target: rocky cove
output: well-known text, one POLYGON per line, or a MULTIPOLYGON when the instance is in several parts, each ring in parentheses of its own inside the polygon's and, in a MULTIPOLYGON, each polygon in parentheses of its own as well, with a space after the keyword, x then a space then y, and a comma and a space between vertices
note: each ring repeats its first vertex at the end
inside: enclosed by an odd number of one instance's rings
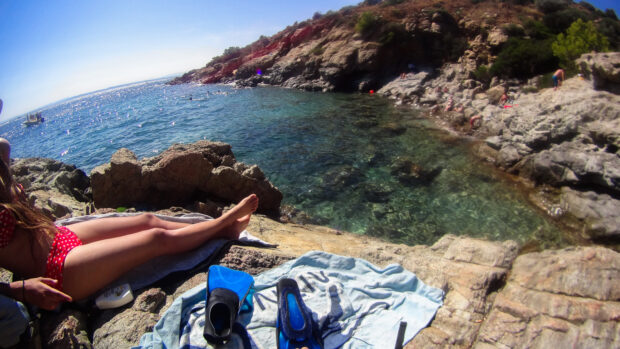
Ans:
MULTIPOLYGON (((526 253, 513 241, 497 242, 447 235, 432 245, 405 246, 319 226, 284 222, 274 219, 282 198, 280 193, 264 176, 259 168, 237 162, 228 144, 200 141, 192 144, 177 144, 156 157, 138 160, 129 149, 119 149, 110 162, 93 169, 90 178, 77 168, 49 159, 35 158, 14 160, 12 167, 17 178, 24 186, 31 202, 53 218, 112 212, 123 206, 131 212, 137 207, 163 208, 155 213, 176 216, 195 211, 217 216, 232 202, 249 192, 258 192, 264 200, 247 229, 262 240, 278 243, 278 248, 262 248, 232 245, 221 252, 215 262, 256 275, 314 249, 366 259, 380 266, 398 262, 428 284, 445 290, 444 303, 432 323, 411 341, 406 347, 547 347, 551 345, 613 347, 618 345, 620 307, 617 280, 620 275, 620 253, 603 246, 586 246, 526 253), (166 203, 168 196, 175 206, 166 203)), ((146 288, 134 292, 135 300, 122 308, 101 311, 85 303, 64 306, 60 312, 41 312, 39 325, 40 335, 25 346, 40 340, 44 347, 126 347, 137 344, 141 335, 151 329, 176 297, 193 287, 205 282, 205 268, 171 275, 146 288)), ((3 279, 10 278, 10 274, 3 273, 3 279)))
MULTIPOLYGON (((463 16, 458 20, 446 13, 433 10, 430 2, 418 2, 427 9, 406 20, 405 29, 418 34, 420 49, 431 44, 436 50, 421 50, 400 58, 398 50, 380 44, 379 39, 355 33, 350 27, 334 25, 341 17, 331 15, 294 26, 272 38, 257 42, 249 53, 242 50, 182 77, 177 82, 234 82, 244 87, 265 84, 317 91, 348 90, 368 92, 370 88, 404 106, 426 107, 429 116, 459 137, 475 137, 474 152, 531 187, 531 200, 575 231, 575 246, 557 250, 538 250, 509 241, 495 242, 448 234, 432 245, 405 246, 328 228, 279 220, 282 196, 259 169, 236 161, 229 144, 205 142, 175 145, 158 156, 139 160, 129 149, 120 149, 108 163, 95 168, 88 177, 76 167, 47 159, 19 159, 11 165, 18 181, 24 184, 30 201, 53 219, 114 211, 121 207, 130 211, 146 209, 171 216, 195 211, 217 216, 229 205, 250 192, 258 192, 262 203, 248 230, 266 241, 279 243, 275 250, 233 245, 219 256, 217 263, 256 274, 315 249, 362 258, 382 266, 397 262, 418 275, 426 283, 445 291, 444 303, 432 323, 410 342, 407 347, 503 348, 508 347, 619 347, 620 293, 616 283, 620 276, 618 183, 620 164, 618 156, 620 60, 619 53, 585 55, 578 61, 586 76, 568 79, 559 90, 545 89, 528 94, 520 81, 494 79, 486 86, 470 77, 474 69, 507 38, 497 24, 492 26, 489 14, 482 22, 463 16), (444 64, 457 32, 467 33, 456 38, 467 39, 469 48, 458 58, 444 64), (497 105, 504 89, 511 99, 509 109, 497 105), (410 60, 416 62, 415 70, 399 78, 410 60), (470 118, 479 114, 482 121, 469 128, 470 118)), ((151 329, 177 295, 205 281, 205 269, 169 277, 135 293, 135 301, 118 309, 101 311, 79 305, 65 307, 61 312, 42 312, 39 337, 45 347, 127 347, 136 344, 143 333, 151 329)), ((512 5, 507 3, 498 8, 498 17, 508 16, 512 5)))
MULTIPOLYGON (((169 83, 232 83, 238 86, 272 85, 314 91, 346 91, 373 92, 391 98, 404 107, 424 108, 427 115, 455 134, 480 140, 473 152, 534 189, 529 196, 532 202, 574 232, 570 238, 573 243, 599 242, 618 247, 620 222, 618 187, 620 168, 618 153, 620 52, 585 54, 575 62, 583 77, 568 79, 559 91, 538 88, 544 83, 542 75, 528 80, 491 78, 487 83, 477 78, 481 67, 493 63, 500 48, 510 39, 505 27, 518 22, 517 13, 528 13, 536 17, 546 11, 541 4, 536 8, 507 3, 478 2, 475 7, 460 1, 448 3, 427 1, 385 3, 369 1, 334 13, 315 15, 313 19, 292 25, 270 38, 263 37, 245 48, 232 48, 203 67, 189 72, 169 83), (505 90, 511 101, 505 106, 498 103, 505 90), (359 27, 364 14, 369 18, 367 27, 359 27)), ((432 169, 420 169, 414 176, 432 175, 432 169)), ((563 3, 558 7, 580 9, 580 5, 563 3)))

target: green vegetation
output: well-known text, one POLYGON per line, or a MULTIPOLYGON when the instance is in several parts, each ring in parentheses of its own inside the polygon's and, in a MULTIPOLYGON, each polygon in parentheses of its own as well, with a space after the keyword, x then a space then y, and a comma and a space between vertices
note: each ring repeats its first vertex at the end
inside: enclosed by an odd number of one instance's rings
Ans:
POLYGON ((609 50, 609 42, 607 38, 599 32, 591 21, 585 22, 578 18, 568 29, 565 34, 560 32, 556 40, 552 45, 553 54, 559 58, 561 65, 565 68, 570 69, 574 68, 574 60, 578 58, 581 54, 593 51, 603 52, 609 50))
POLYGON ((384 2, 383 0, 382 6, 391 6, 403 3, 406 0, 385 0, 384 2))
POLYGON ((525 30, 522 26, 512 23, 505 25, 502 28, 502 32, 508 36, 511 37, 521 37, 525 36, 525 30))
POLYGON ((551 40, 536 40, 517 38, 510 38, 506 43, 498 55, 496 60, 491 67, 490 72, 493 76, 497 76, 507 78, 515 77, 521 79, 526 79, 533 76, 547 72, 557 67, 558 59, 552 54, 551 47, 551 40))
POLYGON ((371 33, 376 30, 381 23, 381 19, 373 13, 366 11, 361 14, 356 23, 355 27, 355 31, 363 35, 367 35, 371 33))
POLYGON ((382 31, 383 32, 379 41, 384 45, 388 45, 401 44, 405 42, 408 38, 408 34, 404 26, 398 23, 391 22, 383 26, 382 31))
POLYGON ((555 34, 561 33, 567 30, 570 25, 574 22, 579 19, 586 21, 593 19, 595 17, 591 14, 574 8, 568 8, 563 10, 562 10, 551 13, 546 14, 543 19, 543 21, 548 28, 555 34))
POLYGON ((484 65, 480 65, 473 73, 475 79, 485 84, 486 84, 490 83, 492 76, 488 66, 484 65))
POLYGON ((568 7, 569 1, 571 2, 573 1, 561 0, 536 0, 535 3, 536 7, 544 13, 547 13, 559 11, 564 9, 568 7))
POLYGON ((322 55, 324 51, 324 46, 323 48, 322 44, 319 44, 315 46, 315 47, 311 49, 310 53, 313 55, 318 55, 316 56, 322 55))

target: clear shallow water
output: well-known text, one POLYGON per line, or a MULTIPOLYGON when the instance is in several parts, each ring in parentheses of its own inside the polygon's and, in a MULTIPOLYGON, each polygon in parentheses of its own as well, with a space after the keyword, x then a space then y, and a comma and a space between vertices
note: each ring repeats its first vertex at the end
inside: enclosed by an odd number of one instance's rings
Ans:
POLYGON ((523 242, 534 239, 558 240, 562 233, 530 205, 515 186, 501 178, 496 171, 470 155, 467 141, 449 137, 411 109, 394 107, 391 102, 376 96, 343 94, 324 94, 274 88, 234 89, 228 86, 165 85, 163 81, 151 81, 112 89, 75 98, 43 109, 44 124, 27 128, 21 125, 22 117, 0 125, 0 136, 7 138, 13 145, 13 157, 47 157, 74 164, 89 173, 95 166, 109 162, 111 155, 121 147, 129 148, 140 158, 156 155, 174 143, 189 143, 202 139, 230 143, 238 161, 260 166, 267 176, 284 194, 284 203, 304 211, 317 223, 352 232, 374 235, 409 244, 432 243, 446 233, 465 234, 493 239, 513 239, 523 242), (407 176, 411 168, 432 172, 435 176, 427 182, 416 181, 407 176))

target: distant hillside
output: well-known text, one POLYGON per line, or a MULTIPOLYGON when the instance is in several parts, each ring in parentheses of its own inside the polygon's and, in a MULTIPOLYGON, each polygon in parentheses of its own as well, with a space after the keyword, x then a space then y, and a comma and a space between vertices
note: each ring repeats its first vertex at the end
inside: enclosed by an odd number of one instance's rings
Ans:
POLYGON ((599 11, 586 2, 574 3, 569 0, 459 0, 449 1, 427 0, 405 0, 371 1, 367 0, 357 6, 346 7, 336 12, 316 13, 313 18, 290 26, 269 38, 262 36, 255 42, 243 48, 232 47, 200 69, 193 70, 174 80, 172 84, 192 82, 215 83, 235 81, 242 85, 254 86, 259 83, 312 90, 334 90, 347 91, 377 89, 399 73, 419 67, 438 67, 447 62, 459 62, 466 66, 473 78, 486 84, 492 76, 524 79, 550 71, 558 66, 558 59, 552 55, 551 43, 577 19, 594 22, 598 30, 608 38, 610 49, 617 50, 620 46, 620 23, 613 10, 599 11))

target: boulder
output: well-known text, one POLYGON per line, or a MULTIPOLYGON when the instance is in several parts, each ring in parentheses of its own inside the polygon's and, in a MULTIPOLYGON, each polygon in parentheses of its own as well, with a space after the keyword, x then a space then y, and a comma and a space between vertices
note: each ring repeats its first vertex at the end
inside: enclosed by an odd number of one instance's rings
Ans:
POLYGON ((618 319, 620 315, 620 290, 617 286, 617 281, 620 276, 620 254, 609 249, 598 247, 576 247, 557 251, 551 250, 519 256, 514 262, 507 284, 497 295, 490 311, 480 329, 474 348, 497 348, 518 347, 547 348, 551 347, 574 348, 578 347, 601 348, 618 347, 618 319))
POLYGON ((584 76, 592 79, 594 89, 601 90, 607 90, 616 94, 620 93, 620 52, 607 52, 603 53, 591 53, 583 54, 580 58, 575 61, 584 76))
POLYGON ((112 156, 111 163, 97 167, 91 173, 92 188, 94 202, 97 207, 142 206, 161 208, 173 205, 182 206, 194 205, 196 201, 205 202, 223 201, 235 203, 252 192, 260 197, 259 211, 267 212, 278 211, 283 195, 265 177, 262 171, 256 166, 249 166, 235 161, 230 145, 216 142, 199 141, 192 144, 175 144, 158 156, 138 160, 132 152, 126 149, 119 150, 112 156))
POLYGON ((400 182, 411 185, 423 185, 431 183, 442 171, 442 167, 425 168, 414 162, 413 160, 406 157, 397 157, 390 167, 391 169, 391 174, 395 176, 400 182))
POLYGON ((65 348, 94 348, 89 338, 88 329, 88 323, 86 314, 77 310, 71 309, 65 309, 59 313, 51 312, 45 312, 42 317, 40 326, 42 342, 45 348, 56 348, 60 349, 65 348))
POLYGON ((90 180, 83 171, 73 166, 52 159, 40 158, 15 159, 11 166, 14 175, 17 182, 22 184, 28 197, 29 202, 55 220, 69 215, 78 216, 91 213, 93 209, 90 196, 90 180))
POLYGON ((569 187, 562 187, 560 196, 561 200, 560 207, 577 219, 582 224, 576 228, 585 231, 591 240, 601 243, 620 243, 620 200, 617 199, 607 194, 600 194, 593 191, 580 191, 572 189, 569 187))

